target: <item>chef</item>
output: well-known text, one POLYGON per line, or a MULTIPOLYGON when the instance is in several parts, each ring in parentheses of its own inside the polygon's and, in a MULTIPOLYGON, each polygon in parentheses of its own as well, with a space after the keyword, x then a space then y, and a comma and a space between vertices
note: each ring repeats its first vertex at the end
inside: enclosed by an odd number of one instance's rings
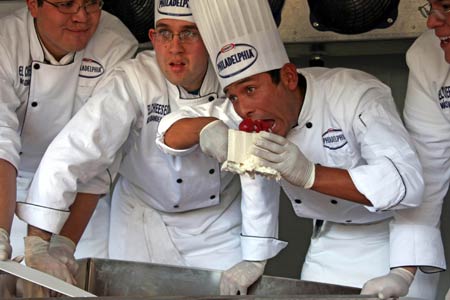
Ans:
MULTIPOLYGON (((166 136, 181 136, 181 130, 189 125, 194 134, 190 144, 199 143, 201 149, 220 161, 226 151, 227 139, 226 128, 237 125, 224 116, 232 114, 231 105, 242 118, 261 119, 271 124, 270 132, 262 132, 256 141, 252 153, 261 159, 263 165, 278 170, 283 178, 280 183, 290 200, 297 216, 315 219, 315 228, 301 276, 304 280, 316 281, 360 287, 371 278, 388 274, 381 282, 365 287, 363 294, 376 294, 383 298, 406 295, 414 276, 415 267, 390 259, 390 252, 403 253, 415 249, 406 249, 401 245, 389 246, 389 225, 396 211, 420 205, 423 189, 420 164, 396 110, 389 88, 372 76, 356 70, 315 68, 298 69, 288 61, 282 42, 273 21, 271 31, 260 25, 268 23, 267 14, 253 12, 255 8, 267 5, 265 0, 244 1, 230 0, 211 3, 204 0, 191 0, 193 13, 213 63, 220 82, 229 98, 228 102, 183 109, 164 119, 160 126, 160 134, 166 136), (250 24, 243 31, 240 24, 250 24), (203 116, 195 120, 189 117, 203 116)), ((427 286, 423 284, 421 294, 412 295, 426 298, 427 286)), ((185 145, 189 145, 189 136, 185 135, 185 145)))
POLYGON ((429 29, 418 38, 407 52, 406 59, 409 70, 409 75, 404 110, 404 120, 407 128, 410 133, 423 167, 423 173, 425 188, 422 205, 418 208, 399 212, 394 228, 399 231, 397 243, 401 243, 403 247, 420 249, 419 255, 408 251, 398 254, 404 263, 413 261, 413 265, 420 266, 419 272, 430 273, 425 275, 434 283, 428 288, 432 294, 425 299, 435 299, 439 277, 439 272, 446 269, 444 250, 441 237, 440 226, 441 211, 444 198, 448 191, 450 176, 450 138, 449 134, 450 124, 450 79, 449 75, 450 65, 450 49, 448 43, 448 37, 450 33, 450 16, 447 3, 443 1, 430 1, 419 8, 423 16, 427 18, 427 25, 429 29))
MULTIPOLYGON (((103 1, 59 1, 27 0, 27 6, 0 20, 0 83, 0 261, 12 256, 23 255, 23 239, 26 235, 26 224, 15 217, 11 230, 11 223, 16 203, 24 201, 28 192, 31 181, 45 151, 52 140, 86 101, 101 78, 118 62, 133 55, 137 48, 137 41, 124 25, 115 17, 101 10, 103 1), (8 242, 8 232, 11 232, 12 252, 8 242)), ((79 246, 78 257, 87 256, 106 257, 109 210, 107 201, 103 200, 99 206, 91 223, 79 246)), ((48 248, 48 242, 42 241, 43 248, 48 248)))
MULTIPOLYGON (((114 69, 100 85, 93 96, 51 144, 41 163, 26 202, 19 204, 17 211, 20 218, 45 231, 66 233, 75 243, 84 221, 79 212, 84 210, 83 202, 74 200, 81 184, 88 184, 102 174, 113 162, 116 156, 123 154, 118 181, 113 192, 109 246, 109 258, 225 270, 232 269, 244 273, 259 273, 244 282, 225 282, 223 292, 231 291, 245 293, 247 287, 260 276, 267 259, 276 255, 287 244, 277 239, 278 202, 272 200, 278 193, 276 185, 265 179, 266 185, 253 185, 241 195, 239 177, 220 171, 217 161, 201 153, 194 152, 175 158, 160 151, 155 142, 157 127, 163 116, 184 106, 193 106, 214 101, 222 94, 202 40, 194 22, 187 1, 155 1, 155 28, 148 31, 155 51, 142 51, 135 59, 127 61, 114 69), (246 208, 241 215, 241 205, 246 208)), ((105 184, 90 191, 93 196, 107 192, 109 186, 105 184)))

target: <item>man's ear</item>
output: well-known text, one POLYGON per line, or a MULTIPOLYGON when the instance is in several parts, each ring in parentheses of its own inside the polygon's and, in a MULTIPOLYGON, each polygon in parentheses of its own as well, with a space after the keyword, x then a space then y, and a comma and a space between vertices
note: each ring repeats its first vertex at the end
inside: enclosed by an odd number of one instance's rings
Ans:
POLYGON ((295 65, 291 63, 286 63, 281 69, 280 74, 281 72, 281 82, 290 90, 294 90, 297 88, 298 84, 298 76, 297 69, 295 65))
POLYGON ((37 0, 26 0, 27 5, 30 12, 34 19, 35 17, 36 19, 38 12, 38 4, 37 0))
POLYGON ((156 30, 152 28, 150 30, 149 28, 148 35, 149 39, 152 43, 153 45, 152 33, 156 30))

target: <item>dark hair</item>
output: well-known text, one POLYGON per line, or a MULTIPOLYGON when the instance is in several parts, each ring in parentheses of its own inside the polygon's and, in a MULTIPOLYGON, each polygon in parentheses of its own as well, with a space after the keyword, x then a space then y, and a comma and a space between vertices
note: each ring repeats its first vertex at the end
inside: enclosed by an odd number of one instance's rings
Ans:
MULTIPOLYGON (((273 83, 276 85, 280 83, 281 79, 281 74, 280 76, 281 69, 276 69, 268 71, 267 72, 271 78, 273 83)), ((298 87, 303 90, 306 90, 306 79, 302 74, 298 73, 298 87)))
POLYGON ((280 84, 281 77, 280 73, 281 69, 276 69, 268 71, 267 72, 270 76, 272 80, 273 83, 277 85, 279 82, 280 84))
POLYGON ((37 0, 38 6, 42 6, 44 1, 42 0, 37 0))

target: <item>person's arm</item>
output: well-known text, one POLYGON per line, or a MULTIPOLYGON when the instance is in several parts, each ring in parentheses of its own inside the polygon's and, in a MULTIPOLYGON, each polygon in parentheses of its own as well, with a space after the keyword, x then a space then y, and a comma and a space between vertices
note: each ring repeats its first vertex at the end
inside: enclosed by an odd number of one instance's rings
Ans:
POLYGON ((200 117, 196 118, 187 118, 181 119, 172 124, 169 128, 165 133, 164 138, 164 143, 169 147, 175 149, 186 149, 191 147, 199 143, 199 136, 202 129, 207 125, 217 119, 213 117, 200 117))
POLYGON ((0 228, 4 229, 10 234, 11 226, 15 209, 16 199, 16 170, 14 166, 6 160, 0 159, 0 228))
POLYGON ((354 184, 347 170, 327 167, 316 165, 315 168, 315 176, 314 183, 311 189, 324 194, 341 198, 353 202, 369 206, 372 206, 372 203, 362 194, 358 190, 354 184))
POLYGON ((31 267, 55 276, 73 284, 76 283, 75 279, 78 269, 78 265, 74 256, 76 245, 80 239, 95 209, 99 199, 99 195, 78 193, 70 209, 70 214, 61 231, 58 235, 31 225, 28 226, 28 235, 25 239, 25 260, 27 265, 31 267))
POLYGON ((16 168, 7 161, 0 159, 0 261, 9 259, 11 256, 12 250, 9 239, 10 231, 15 209, 16 199, 16 168))

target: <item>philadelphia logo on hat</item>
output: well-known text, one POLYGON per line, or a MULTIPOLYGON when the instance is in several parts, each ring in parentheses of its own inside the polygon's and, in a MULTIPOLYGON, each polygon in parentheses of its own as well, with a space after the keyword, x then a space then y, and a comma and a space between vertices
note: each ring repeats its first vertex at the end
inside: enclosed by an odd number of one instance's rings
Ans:
POLYGON ((252 66, 256 61, 258 57, 258 53, 255 47, 248 44, 235 44, 231 43, 226 45, 221 49, 216 58, 216 64, 218 71, 218 75, 222 78, 228 78, 236 75, 246 70, 252 66))
POLYGON ((189 0, 159 0, 158 13, 163 14, 161 15, 175 16, 182 17, 187 16, 192 16, 189 5, 189 0))

